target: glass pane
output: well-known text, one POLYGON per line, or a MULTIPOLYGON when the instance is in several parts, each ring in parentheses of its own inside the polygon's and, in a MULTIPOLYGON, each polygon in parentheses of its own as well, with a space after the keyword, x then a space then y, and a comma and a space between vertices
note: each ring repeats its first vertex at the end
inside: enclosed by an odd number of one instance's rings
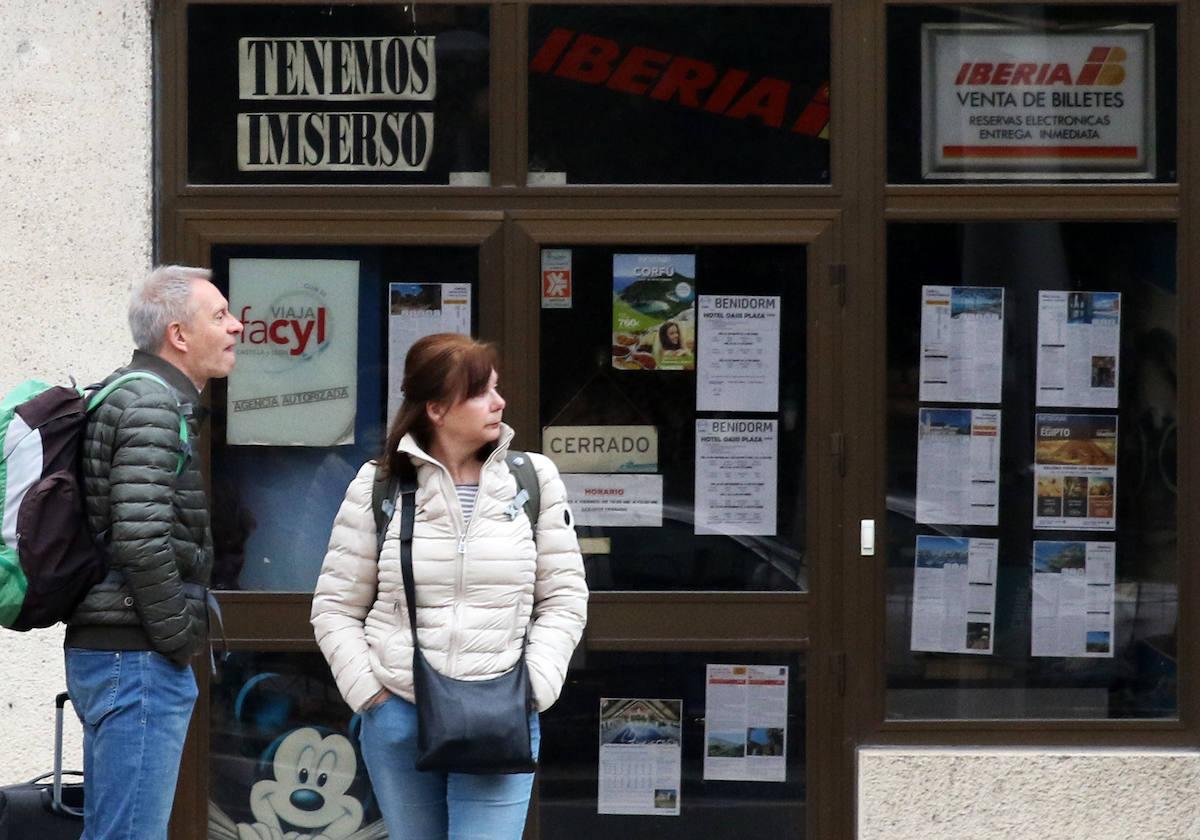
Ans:
POLYGON ((489 181, 489 8, 485 6, 405 5, 196 5, 188 8, 188 179, 199 184, 445 184, 487 187, 489 181))
POLYGON ((805 837, 806 792, 805 687, 805 659, 795 654, 775 652, 655 652, 591 652, 571 670, 560 701, 542 717, 543 740, 538 792, 540 836, 547 839, 604 840, 615 838, 670 840, 701 837, 713 840, 753 837, 794 840, 805 837), (598 813, 600 698, 641 698, 682 700, 680 815, 660 817, 598 813), (731 664, 787 666, 786 780, 781 784, 705 780, 705 717, 714 713, 706 707, 706 668, 707 664, 731 664))
POLYGON ((1178 610, 1176 463, 1177 363, 1176 231, 1172 224, 1028 223, 894 224, 889 227, 887 711, 890 718, 1162 718, 1177 715, 1176 639, 1178 610))
POLYGON ((529 120, 529 184, 829 184, 830 12, 826 7, 710 6, 583 6, 535 5, 530 8, 529 120))
POLYGON ((1075 181, 1176 181, 1177 80, 1176 11, 1170 5, 1007 5, 999 6, 890 6, 888 10, 888 179, 891 183, 1070 180, 1075 181))
POLYGON ((806 590, 807 586, 805 493, 806 375, 806 252, 803 246, 663 246, 652 248, 600 246, 543 249, 543 265, 565 265, 569 277, 570 307, 541 310, 540 384, 543 449, 558 461, 570 493, 592 590, 806 590), (740 332, 716 325, 708 308, 718 300, 728 301, 734 313, 751 314, 758 301, 778 307, 740 332), (675 281, 656 276, 615 296, 614 289, 634 273, 681 270, 695 287, 680 298, 675 281), (729 366, 743 363, 761 372, 759 380, 739 391, 729 366), (709 410, 723 377, 728 410, 709 410), (673 323, 685 349, 668 351, 673 323), (721 429, 759 429, 732 441, 721 429), (718 421, 748 422, 756 426, 718 425, 718 421), (655 442, 638 450, 637 440, 655 442))
MULTIPOLYGON (((212 382, 212 480, 215 588, 311 592, 318 576, 334 517, 347 487, 361 465, 379 454, 383 443, 389 395, 395 400, 399 383, 388 378, 402 371, 402 362, 389 367, 389 356, 403 357, 407 345, 392 347, 410 309, 396 298, 399 289, 437 297, 433 302, 418 301, 422 313, 436 308, 449 318, 453 307, 465 307, 472 313, 461 317, 469 326, 477 323, 478 251, 470 247, 310 247, 216 246, 213 251, 214 280, 230 298, 232 311, 247 324, 240 343, 238 365, 228 382, 212 382), (349 265, 350 276, 339 288, 329 278, 329 268, 349 265), (239 281, 229 293, 231 275, 239 281)), ((422 318, 450 328, 453 320, 422 318)))
POLYGON ((209 821, 207 838, 265 837, 272 818, 302 836, 330 836, 334 832, 365 832, 361 836, 386 836, 359 748, 357 715, 352 716, 340 697, 323 658, 317 653, 234 652, 228 656, 209 690, 209 821), (323 766, 335 766, 322 788, 300 783, 296 757, 307 745, 327 754, 323 766))

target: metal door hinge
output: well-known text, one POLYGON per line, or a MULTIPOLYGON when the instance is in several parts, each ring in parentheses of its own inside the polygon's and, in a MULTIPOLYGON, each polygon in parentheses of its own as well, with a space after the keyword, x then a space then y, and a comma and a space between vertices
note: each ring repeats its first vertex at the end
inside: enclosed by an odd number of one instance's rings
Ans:
POLYGON ((847 290, 847 268, 845 264, 841 263, 834 263, 829 265, 829 281, 837 296, 838 305, 842 307, 846 306, 847 290))
POLYGON ((841 697, 845 696, 846 691, 847 669, 847 655, 843 652, 831 653, 831 669, 835 685, 837 696, 841 697))
POLYGON ((830 453, 834 460, 835 467, 839 477, 844 478, 846 474, 846 462, 845 439, 844 434, 840 432, 835 432, 830 435, 830 453))

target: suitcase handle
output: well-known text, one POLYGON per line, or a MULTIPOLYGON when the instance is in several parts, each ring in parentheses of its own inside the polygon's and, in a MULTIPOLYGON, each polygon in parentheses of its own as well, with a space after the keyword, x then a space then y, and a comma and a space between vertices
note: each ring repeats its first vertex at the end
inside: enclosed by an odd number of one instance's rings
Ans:
MULTIPOLYGON (((70 700, 68 692, 60 692, 55 699, 56 710, 55 727, 54 760, 54 769, 49 775, 53 775, 53 794, 50 806, 54 813, 79 818, 83 817, 83 810, 65 805, 62 798, 62 775, 63 731, 64 705, 70 700)), ((67 771, 72 775, 83 775, 77 771, 67 771)))

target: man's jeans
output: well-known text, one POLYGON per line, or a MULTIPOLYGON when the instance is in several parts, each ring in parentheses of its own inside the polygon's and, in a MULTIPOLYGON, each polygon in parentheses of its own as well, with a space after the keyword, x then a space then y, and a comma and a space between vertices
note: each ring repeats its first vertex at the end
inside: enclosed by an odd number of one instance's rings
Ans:
MULTIPOLYGON (((507 774, 481 775, 416 771, 414 766, 417 752, 417 718, 415 706, 399 697, 393 696, 362 713, 361 750, 390 837, 404 840, 521 840, 535 774, 507 774)), ((536 757, 540 746, 540 722, 536 712, 530 717, 533 752, 536 757)))
POLYGON ((191 668, 177 665, 158 653, 146 651, 109 651, 69 648, 66 653, 67 683, 71 701, 83 725, 85 810, 83 840, 166 840, 184 741, 198 689, 191 668))

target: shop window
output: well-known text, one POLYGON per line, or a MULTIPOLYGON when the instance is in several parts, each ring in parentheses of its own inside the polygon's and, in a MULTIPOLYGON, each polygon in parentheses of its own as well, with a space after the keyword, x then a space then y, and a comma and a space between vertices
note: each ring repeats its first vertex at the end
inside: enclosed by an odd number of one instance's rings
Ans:
POLYGON ((592 590, 808 590, 806 556, 806 249, 801 246, 673 246, 668 243, 656 247, 591 246, 542 248, 543 288, 540 335, 540 412, 544 451, 557 461, 572 501, 592 590))
POLYGON ((792 652, 641 652, 589 651, 571 670, 560 701, 542 718, 542 755, 538 786, 540 836, 603 840, 614 837, 662 840, 756 836, 795 840, 805 837, 806 769, 805 659, 792 652), (748 687, 745 694, 732 684, 723 698, 714 692, 712 665, 745 666, 770 675, 773 685, 748 687), (644 793, 653 778, 660 794, 652 798, 644 793), (662 816, 654 818, 655 802, 662 816))
POLYGON ((1053 719, 1171 718, 1177 715, 1178 527, 1176 484, 1177 353, 1176 232, 1172 223, 1024 223, 892 224, 888 234, 887 712, 890 719, 1014 718, 1053 719))
POLYGON ((324 659, 317 653, 234 652, 225 658, 219 676, 210 684, 208 710, 209 716, 208 830, 204 836, 215 838, 281 836, 280 825, 295 836, 384 836, 384 829, 359 746, 359 715, 352 715, 339 695, 324 659))
POLYGON ((216 246, 213 250, 214 279, 230 299, 232 312, 244 322, 237 367, 227 381, 213 381, 212 466, 213 533, 216 551, 213 586, 222 589, 311 592, 319 575, 335 514, 358 468, 381 453, 387 422, 399 404, 404 355, 416 336, 439 331, 474 332, 478 313, 478 249, 463 247, 306 247, 216 246))
POLYGON ((192 5, 188 10, 188 179, 195 184, 429 184, 481 186, 489 185, 489 10, 487 6, 310 4, 306 5, 192 5))
POLYGON ((529 10, 529 185, 603 184, 829 184, 830 11, 819 6, 588 6, 534 5, 529 10))
POLYGON ((1175 8, 1164 5, 1009 5, 975 5, 888 7, 888 181, 897 184, 932 182, 1031 182, 1051 180, 1085 182, 1176 181, 1177 33, 1175 8))

